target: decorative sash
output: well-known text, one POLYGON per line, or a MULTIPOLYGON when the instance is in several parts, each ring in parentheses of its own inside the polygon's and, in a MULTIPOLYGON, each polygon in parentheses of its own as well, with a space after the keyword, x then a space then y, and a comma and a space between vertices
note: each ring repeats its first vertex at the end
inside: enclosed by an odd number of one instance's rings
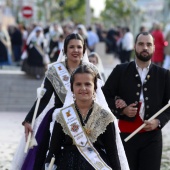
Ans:
POLYGON ((111 169, 102 159, 96 149, 95 149, 90 141, 84 132, 83 128, 78 117, 77 113, 74 108, 72 104, 71 106, 65 108, 61 110, 61 113, 65 122, 65 123, 74 142, 79 151, 86 160, 97 170, 111 170, 111 169))
POLYGON ((70 75, 68 71, 65 66, 61 63, 58 63, 53 66, 57 69, 56 70, 58 75, 60 79, 63 84, 64 88, 67 90, 69 87, 70 89, 70 75))
POLYGON ((0 40, 5 47, 7 47, 7 43, 5 39, 2 37, 0 37, 0 40))
POLYGON ((62 102, 63 103, 64 103, 68 87, 69 89, 70 87, 70 75, 68 71, 65 67, 63 63, 56 63, 54 64, 50 67, 48 72, 47 73, 47 77, 50 81, 59 97, 62 102))
MULTIPOLYGON (((56 70, 56 72, 63 86, 65 92, 66 90, 66 93, 69 87, 70 89, 70 75, 68 71, 65 66, 61 63, 58 63, 54 65, 54 66, 56 70)), ((64 104, 65 97, 64 95, 64 99, 63 97, 62 101, 64 104)))
POLYGON ((38 45, 34 45, 35 48, 43 58, 44 57, 44 53, 45 54, 42 48, 40 48, 42 47, 38 45))

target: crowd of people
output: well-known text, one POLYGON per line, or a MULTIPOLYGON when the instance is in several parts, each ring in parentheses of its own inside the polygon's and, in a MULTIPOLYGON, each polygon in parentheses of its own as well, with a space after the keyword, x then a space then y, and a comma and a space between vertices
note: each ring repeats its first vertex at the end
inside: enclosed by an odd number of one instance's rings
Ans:
MULTIPOLYGON (((43 77, 49 63, 57 61, 58 56, 63 45, 64 40, 67 35, 71 33, 78 33, 82 36, 85 41, 87 45, 88 53, 96 51, 96 46, 99 42, 103 42, 105 45, 105 53, 112 54, 119 59, 121 63, 129 62, 134 59, 133 55, 134 39, 134 35, 129 27, 122 27, 118 26, 107 29, 101 24, 97 23, 94 26, 86 27, 82 24, 75 24, 72 22, 67 22, 62 24, 56 23, 50 24, 45 27, 40 26, 37 24, 33 24, 27 28, 23 24, 9 25, 6 30, 0 23, 0 66, 7 65, 17 65, 22 67, 22 70, 38 79, 43 77)), ((143 26, 139 29, 140 32, 147 31, 151 33, 154 38, 154 43, 156 47, 156 50, 151 61, 158 65, 167 69, 170 69, 169 44, 169 33, 170 31, 168 25, 166 26, 164 32, 160 23, 154 23, 152 28, 149 30, 143 26)))
POLYGON ((81 34, 73 33, 69 34, 64 40, 64 44, 57 61, 48 66, 45 78, 42 85, 45 89, 45 93, 42 97, 38 106, 35 125, 32 128, 31 123, 34 116, 34 111, 37 106, 37 99, 22 124, 25 128, 25 140, 23 137, 14 157, 12 165, 12 169, 20 169, 27 170, 41 169, 46 170, 51 164, 51 160, 54 160, 52 165, 53 169, 75 170, 80 169, 99 169, 134 170, 139 169, 152 170, 160 170, 162 150, 162 137, 161 130, 170 119, 170 107, 160 115, 151 121, 146 121, 169 102, 170 96, 170 74, 169 70, 159 67, 151 62, 155 48, 153 36, 148 32, 141 32, 136 36, 135 43, 135 60, 133 61, 118 65, 115 67, 104 85, 102 83, 102 78, 96 66, 89 61, 96 53, 91 53, 88 60, 85 41, 81 34), (24 153, 24 145, 28 138, 30 132, 35 138, 37 144, 28 150, 28 153, 24 153), (147 125, 131 139, 127 143, 123 140, 144 123, 147 125))
POLYGON ((55 162, 57 169, 100 169, 101 167, 109 169, 114 168, 127 170, 129 169, 123 146, 120 137, 116 118, 113 115, 108 107, 101 88, 102 86, 102 81, 96 66, 89 62, 87 54, 85 41, 82 36, 76 33, 71 33, 65 39, 63 48, 56 62, 52 63, 47 70, 46 76, 43 82, 43 86, 46 90, 40 101, 36 116, 37 118, 36 124, 33 128, 31 124, 37 102, 37 100, 28 114, 22 124, 25 128, 25 139, 22 139, 17 151, 12 164, 12 169, 24 169, 22 170, 31 169, 45 169, 45 166, 50 163, 52 157, 61 154, 55 162), (68 113, 68 118, 72 113, 77 115, 77 120, 72 125, 72 132, 82 131, 82 135, 79 135, 79 139, 75 138, 67 131, 63 131, 62 129, 68 129, 64 125, 62 120, 56 124, 56 119, 62 107, 63 108, 74 105, 72 112, 68 113), (24 154, 23 145, 28 138, 29 132, 34 133, 38 145, 32 149, 31 148, 27 154, 24 154), (79 144, 87 149, 88 153, 79 148, 79 144), (95 158, 89 162, 92 152, 95 158), (76 139, 78 144, 72 145, 76 139), (52 107, 46 107, 52 102, 52 107), (106 155, 103 149, 108 150, 106 155), (56 139, 56 127, 57 128, 57 142, 56 139), (46 159, 46 153, 49 154, 46 159), (86 127, 85 131, 81 130, 86 127), (62 127, 58 129, 58 125, 62 127), (67 158, 67 165, 65 162, 67 158), (62 134, 58 136, 58 133, 62 134), (50 149, 49 146, 49 141, 50 143, 50 149))
MULTIPOLYGON (((35 102, 22 123, 25 131, 13 159, 11 170, 47 170, 50 166, 53 170, 57 169, 64 170, 94 170, 92 169, 101 170, 160 170, 161 165, 162 147, 162 135, 161 130, 170 119, 170 108, 168 108, 156 118, 148 121, 153 115, 170 102, 170 68, 163 68, 165 64, 161 58, 166 54, 166 58, 168 58, 168 53, 164 53, 164 48, 167 48, 165 38, 158 25, 154 25, 153 30, 147 31, 143 26, 134 39, 133 35, 128 27, 106 30, 102 29, 101 25, 96 25, 96 31, 81 24, 75 25, 70 23, 61 27, 59 24, 54 24, 45 28, 35 25, 33 29, 27 34, 24 29, 21 35, 22 44, 20 50, 17 50, 18 44, 12 48, 15 56, 20 56, 22 70, 38 79, 43 78, 42 84, 35 102), (107 79, 104 74, 104 69, 99 55, 95 51, 95 46, 100 41, 106 43, 106 53, 112 53, 119 58, 121 63, 115 67, 107 79), (127 143, 125 140, 130 134, 143 124, 145 122, 145 126, 134 136, 127 143), (29 138, 30 133, 32 136, 30 144, 34 141, 32 148, 29 148, 27 153, 24 152, 25 145, 29 138), (37 117, 35 123, 32 125, 33 117, 37 117)), ((10 62, 8 50, 5 51, 7 62, 10 62)), ((17 30, 13 36, 14 37, 18 36, 20 31, 17 30)), ((166 36, 170 36, 168 30, 166 36)), ((15 57, 16 61, 20 61, 15 57)))

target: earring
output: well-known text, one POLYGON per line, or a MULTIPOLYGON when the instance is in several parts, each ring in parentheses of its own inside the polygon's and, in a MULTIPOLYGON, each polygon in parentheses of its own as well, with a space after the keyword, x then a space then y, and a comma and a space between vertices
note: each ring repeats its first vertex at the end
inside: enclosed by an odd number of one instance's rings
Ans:
POLYGON ((97 100, 96 99, 96 93, 94 91, 92 98, 93 101, 97 100))
POLYGON ((82 65, 83 59, 82 57, 80 60, 80 65, 82 65))
POLYGON ((73 101, 77 101, 76 100, 75 94, 71 95, 73 96, 73 101))
POLYGON ((67 57, 65 53, 65 61, 67 61, 67 57))

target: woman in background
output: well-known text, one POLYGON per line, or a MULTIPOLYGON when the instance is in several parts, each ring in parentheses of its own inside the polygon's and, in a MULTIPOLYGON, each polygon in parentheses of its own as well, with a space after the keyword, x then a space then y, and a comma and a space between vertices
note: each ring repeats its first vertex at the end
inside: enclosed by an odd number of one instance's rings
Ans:
POLYGON ((164 38, 161 26, 159 23, 155 23, 154 28, 154 29, 151 33, 154 39, 155 51, 152 58, 152 62, 157 65, 161 67, 163 63, 164 57, 164 38))
POLYGON ((45 51, 45 47, 44 38, 45 40, 43 33, 43 29, 39 26, 37 26, 30 35, 27 40, 26 45, 26 52, 27 57, 24 59, 22 67, 22 71, 24 71, 29 75, 33 76, 37 79, 44 77, 46 69, 47 64, 49 64, 49 58, 45 51))
POLYGON ((106 81, 106 78, 105 77, 103 65, 100 57, 98 54, 99 53, 93 52, 92 52, 88 55, 89 61, 89 62, 93 63, 98 69, 100 75, 104 82, 106 81))
POLYGON ((11 44, 9 35, 7 30, 3 28, 1 22, 0 25, 0 66, 6 65, 10 65, 12 64, 11 53, 11 44))

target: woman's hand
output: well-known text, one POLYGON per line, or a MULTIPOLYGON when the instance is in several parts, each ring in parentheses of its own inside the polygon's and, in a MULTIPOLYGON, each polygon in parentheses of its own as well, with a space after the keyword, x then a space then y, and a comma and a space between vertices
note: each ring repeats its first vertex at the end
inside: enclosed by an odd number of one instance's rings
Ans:
POLYGON ((122 113, 127 116, 130 117, 135 117, 137 113, 138 108, 137 108, 135 103, 133 103, 123 109, 122 113))
POLYGON ((121 108, 119 109, 126 107, 127 105, 125 101, 121 99, 117 99, 115 102, 116 108, 121 108))
POLYGON ((32 134, 33 130, 30 123, 26 122, 24 123, 25 131, 25 136, 26 142, 28 137, 29 132, 31 132, 32 134))

